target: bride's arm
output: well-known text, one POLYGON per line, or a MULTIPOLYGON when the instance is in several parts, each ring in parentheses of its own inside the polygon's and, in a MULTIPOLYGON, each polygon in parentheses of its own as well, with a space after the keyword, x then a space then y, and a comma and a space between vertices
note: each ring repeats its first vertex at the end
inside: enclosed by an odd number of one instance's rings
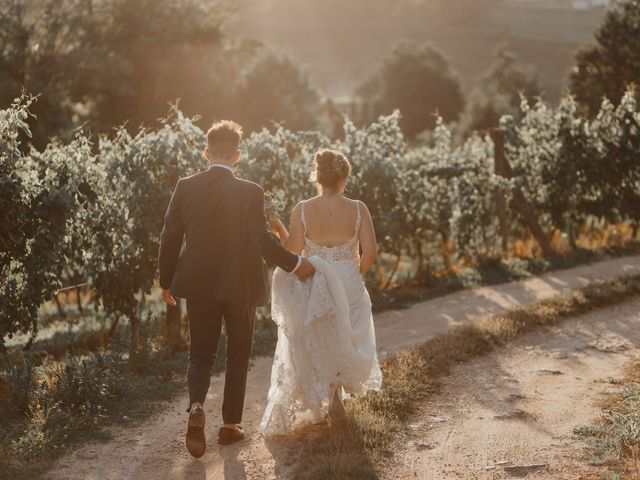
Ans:
POLYGON ((280 219, 275 217, 270 220, 269 225, 269 229, 272 234, 278 237, 282 246, 284 246, 287 241, 289 234, 286 228, 280 219))
POLYGON ((276 219, 271 222, 270 229, 277 234, 280 239, 282 245, 288 250, 295 254, 300 255, 304 247, 304 229, 301 218, 300 204, 298 204, 293 210, 291 218, 291 231, 289 232, 281 221, 276 219))
POLYGON ((289 235, 285 244, 284 245, 287 249, 297 255, 301 255, 304 248, 304 229, 301 217, 301 209, 300 204, 297 204, 292 213, 291 218, 289 235))
POLYGON ((362 252, 359 269, 361 274, 365 273, 369 270, 376 260, 377 256, 377 245, 375 231, 370 212, 364 203, 360 201, 362 220, 359 237, 360 245, 362 252))

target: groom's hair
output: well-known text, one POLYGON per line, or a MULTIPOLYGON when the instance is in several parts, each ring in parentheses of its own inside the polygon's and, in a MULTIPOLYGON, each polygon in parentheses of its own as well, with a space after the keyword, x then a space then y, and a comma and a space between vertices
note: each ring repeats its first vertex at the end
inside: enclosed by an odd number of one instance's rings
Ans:
POLYGON ((214 123, 207 132, 207 142, 209 150, 214 157, 226 159, 230 158, 238 149, 243 133, 242 127, 235 122, 228 120, 225 120, 214 123))

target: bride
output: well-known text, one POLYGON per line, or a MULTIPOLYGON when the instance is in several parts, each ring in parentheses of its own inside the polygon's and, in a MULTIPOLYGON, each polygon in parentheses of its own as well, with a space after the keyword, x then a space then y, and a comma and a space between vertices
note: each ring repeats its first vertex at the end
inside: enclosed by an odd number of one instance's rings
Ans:
POLYGON ((273 365, 267 406, 259 429, 266 434, 286 434, 301 423, 321 423, 327 413, 334 422, 346 418, 343 393, 361 395, 370 390, 380 390, 382 377, 377 358, 370 298, 361 276, 374 264, 377 252, 375 233, 370 213, 364 203, 346 198, 343 193, 351 168, 347 159, 339 152, 332 150, 319 150, 315 156, 315 179, 318 184, 319 195, 298 204, 292 212, 290 233, 278 219, 271 220, 270 227, 289 251, 306 256, 316 269, 314 277, 304 282, 278 268, 274 273, 272 289, 272 316, 278 327, 278 340, 273 365))

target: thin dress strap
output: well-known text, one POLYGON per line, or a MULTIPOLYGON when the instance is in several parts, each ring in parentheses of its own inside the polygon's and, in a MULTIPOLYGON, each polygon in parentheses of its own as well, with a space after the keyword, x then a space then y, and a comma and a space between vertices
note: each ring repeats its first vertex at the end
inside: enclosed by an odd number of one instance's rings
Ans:
POLYGON ((304 231, 305 235, 307 230, 306 220, 304 212, 304 201, 302 201, 301 203, 300 201, 301 213, 301 218, 303 226, 304 231))
POLYGON ((355 228, 355 232, 354 237, 358 236, 360 228, 361 222, 361 218, 360 203, 362 203, 358 200, 356 201, 357 207, 357 212, 355 228))

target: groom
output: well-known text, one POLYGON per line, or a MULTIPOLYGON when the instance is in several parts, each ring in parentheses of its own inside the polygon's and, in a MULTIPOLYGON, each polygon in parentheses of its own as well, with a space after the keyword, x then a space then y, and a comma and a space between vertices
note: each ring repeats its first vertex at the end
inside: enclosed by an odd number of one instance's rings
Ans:
POLYGON ((240 158, 239 144, 242 137, 242 128, 232 121, 221 121, 213 125, 207 132, 206 158, 210 164, 208 170, 180 180, 176 186, 167 211, 162 232, 159 258, 160 282, 165 302, 170 305, 176 305, 175 297, 186 299, 190 336, 188 379, 190 402, 186 446, 194 457, 202 456, 206 448, 204 431, 205 417, 202 406, 210 384, 210 371, 214 361, 224 319, 227 338, 226 370, 222 412, 224 425, 219 430, 219 444, 229 444, 243 439, 245 435, 240 426, 242 416, 256 306, 268 304, 269 290, 268 272, 263 258, 302 279, 312 276, 315 268, 306 260, 284 249, 269 233, 264 211, 264 193, 260 185, 235 177, 233 168, 240 158))

